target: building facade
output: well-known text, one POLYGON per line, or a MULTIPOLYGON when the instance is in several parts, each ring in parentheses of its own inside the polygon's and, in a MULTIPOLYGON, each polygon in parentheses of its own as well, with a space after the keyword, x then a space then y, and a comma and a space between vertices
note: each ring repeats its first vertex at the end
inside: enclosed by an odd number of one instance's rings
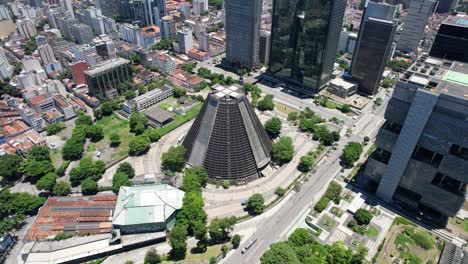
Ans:
POLYGON ((468 125, 466 121, 468 117, 468 100, 465 95, 468 88, 468 80, 462 76, 467 74, 468 65, 460 62, 446 61, 431 57, 427 58, 421 57, 405 74, 403 78, 398 81, 385 113, 386 122, 379 131, 375 143, 377 149, 371 154, 364 171, 365 178, 376 184, 376 194, 387 202, 392 201, 401 202, 410 207, 426 210, 442 217, 453 216, 464 207, 468 177, 468 125))
POLYGON ((399 12, 397 6, 392 5, 369 2, 365 9, 358 36, 357 44, 356 44, 350 69, 350 72, 353 78, 358 84, 358 92, 367 95, 373 95, 378 92, 383 72, 391 54, 393 41, 398 24, 398 16, 399 12))
POLYGON ((262 0, 252 0, 248 1, 236 0, 226 0, 225 5, 226 21, 225 25, 226 37, 226 57, 225 61, 228 66, 236 68, 243 68, 250 70, 260 61, 258 60, 260 28, 262 7, 262 0))
POLYGON ((176 36, 176 27, 174 19, 172 16, 164 16, 161 21, 161 38, 167 40, 174 39, 176 36))
POLYGON ((108 60, 98 65, 92 69, 84 72, 87 85, 89 89, 89 93, 93 96, 100 98, 104 98, 110 94, 113 90, 117 90, 119 88, 119 84, 124 83, 131 80, 131 74, 129 62, 128 60, 121 58, 115 58, 117 59, 108 60))
POLYGON ((306 0, 292 6, 288 0, 279 0, 274 2, 269 69, 265 80, 279 84, 285 84, 288 88, 303 94, 313 95, 319 91, 331 78, 337 50, 346 4, 345 0, 330 1, 306 0))
POLYGON ((265 65, 269 65, 269 58, 271 45, 271 34, 270 32, 265 30, 261 30, 260 32, 259 47, 259 62, 265 65))
POLYGON ((0 48, 0 80, 4 81, 3 80, 11 77, 13 74, 14 67, 9 63, 7 59, 4 51, 3 48, 0 48))
POLYGON ((181 53, 188 54, 189 51, 193 49, 193 41, 192 30, 188 28, 183 28, 182 30, 178 31, 177 36, 178 36, 179 52, 181 53))
POLYGON ((468 63, 468 15, 451 16, 447 18, 441 25, 438 31, 431 49, 430 52, 430 56, 433 56, 450 60, 455 60, 463 62, 468 63))
POLYGON ((413 0, 410 4, 407 15, 405 18, 402 31, 401 31, 399 40, 397 44, 397 49, 403 52, 409 53, 412 52, 417 52, 420 42, 424 35, 425 28, 431 15, 432 15, 437 4, 437 0, 413 0))
POLYGON ((71 27, 71 33, 73 37, 78 44, 87 44, 92 42, 94 35, 93 37, 93 32, 91 27, 85 24, 76 24, 71 27))

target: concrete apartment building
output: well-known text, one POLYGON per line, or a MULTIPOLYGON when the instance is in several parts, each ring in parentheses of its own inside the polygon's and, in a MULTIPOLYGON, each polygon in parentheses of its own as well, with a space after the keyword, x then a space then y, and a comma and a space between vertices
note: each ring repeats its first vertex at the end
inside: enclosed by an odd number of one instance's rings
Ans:
POLYGON ((130 103, 133 107, 135 111, 139 112, 143 111, 169 97, 172 96, 173 90, 172 92, 172 87, 168 86, 169 85, 165 85, 159 89, 155 89, 153 90, 136 97, 131 100, 130 99, 130 103))
POLYGON ((432 57, 421 57, 404 75, 397 83, 396 87, 385 113, 386 122, 378 133, 375 143, 377 150, 373 152, 367 162, 363 179, 367 179, 377 184, 376 192, 379 197, 386 201, 398 201, 415 208, 434 213, 443 219, 447 216, 454 216, 464 207, 468 177, 468 100, 467 96, 468 86, 468 64, 454 61, 446 61, 432 57))
POLYGON ((411 52, 417 52, 418 47, 420 42, 423 37, 426 25, 430 17, 433 13, 438 1, 434 0, 413 0, 409 7, 407 16, 405 18, 403 26, 397 46, 397 50, 410 53, 411 52))

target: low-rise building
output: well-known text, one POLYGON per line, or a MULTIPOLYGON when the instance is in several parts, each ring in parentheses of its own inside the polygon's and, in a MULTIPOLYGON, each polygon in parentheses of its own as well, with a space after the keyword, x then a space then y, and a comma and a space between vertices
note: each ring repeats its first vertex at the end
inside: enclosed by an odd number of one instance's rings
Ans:
POLYGON ((346 98, 356 93, 357 91, 357 84, 355 83, 346 81, 340 78, 337 78, 330 81, 328 86, 327 91, 333 94, 342 98, 346 98))
POLYGON ((188 52, 188 56, 191 58, 202 62, 207 60, 209 59, 209 55, 208 52, 205 52, 197 49, 193 49, 188 52))
POLYGON ((114 229, 119 230, 122 235, 129 234, 153 232, 158 232, 171 229, 175 224, 177 213, 180 211, 185 193, 180 190, 168 185, 163 184, 161 185, 130 186, 123 186, 120 188, 116 206, 113 215, 112 222, 114 229))
POLYGON ((33 108, 39 114, 44 112, 50 110, 55 107, 54 101, 52 95, 48 94, 49 95, 39 95, 31 98, 27 100, 29 106, 33 108))
POLYGON ((173 88, 168 85, 164 85, 163 87, 152 90, 145 93, 130 100, 128 104, 132 109, 138 112, 139 112, 143 111, 156 104, 170 97, 173 93, 172 89, 173 88))
POLYGON ((165 74, 166 75, 176 70, 177 66, 177 65, 173 58, 170 57, 167 53, 168 52, 162 52, 158 51, 153 54, 153 55, 151 59, 152 61, 152 65, 157 67, 161 73, 165 74))
POLYGON ((66 98, 60 95, 55 95, 54 98, 53 98, 58 110, 63 114, 65 120, 68 120, 72 118, 76 117, 75 108, 68 102, 67 102, 66 98))
POLYGON ((194 90, 202 81, 203 83, 203 79, 196 75, 190 74, 187 73, 179 69, 174 72, 168 76, 168 79, 177 85, 185 88, 191 91, 192 92, 194 92, 194 90))
POLYGON ((145 115, 147 117, 149 125, 154 128, 160 128, 168 124, 174 120, 174 114, 166 110, 156 107, 146 112, 145 115))

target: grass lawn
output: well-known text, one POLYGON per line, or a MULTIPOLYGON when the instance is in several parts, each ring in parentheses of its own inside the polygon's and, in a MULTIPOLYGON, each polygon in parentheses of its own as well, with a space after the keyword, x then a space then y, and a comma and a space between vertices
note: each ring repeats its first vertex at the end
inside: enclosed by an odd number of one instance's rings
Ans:
MULTIPOLYGON (((196 263, 200 262, 204 260, 205 261, 209 260, 211 257, 215 256, 215 257, 221 253, 221 249, 222 245, 216 245, 212 246, 209 246, 206 251, 207 252, 194 254, 190 252, 190 249, 188 249, 187 254, 185 260, 181 261, 182 262, 196 262, 196 263)), ((170 261, 163 261, 162 263, 165 264, 176 263, 178 262, 170 261)))
POLYGON ((57 168, 61 166, 63 162, 62 155, 61 151, 60 151, 56 149, 52 151, 51 152, 50 157, 55 168, 57 168))
POLYGON ((292 112, 298 112, 298 110, 294 109, 283 104, 278 102, 274 101, 275 107, 275 109, 286 114, 288 114, 292 112))
POLYGON ((378 233, 378 231, 376 227, 372 225, 369 225, 367 230, 366 233, 367 236, 372 238, 377 237, 378 233))
POLYGON ((463 226, 465 227, 463 227, 465 232, 468 232, 468 219, 464 219, 463 226))
MULTIPOLYGON (((405 263, 431 263, 430 260, 433 263, 437 263, 441 252, 442 244, 439 244, 435 236, 423 229, 407 225, 407 227, 405 230, 401 230, 392 241, 386 241, 387 244, 390 243, 389 251, 383 252, 382 253, 383 258, 381 263, 392 263, 389 256, 391 254, 405 260, 405 263), (434 244, 430 249, 425 249, 418 245, 418 241, 416 238, 415 234, 420 234, 420 236, 424 236, 432 240, 434 244)), ((395 225, 392 228, 392 230, 399 227, 395 225)), ((388 234, 392 233, 391 229, 388 234)))
POLYGON ((163 136, 170 132, 176 128, 189 121, 197 116, 201 109, 203 104, 200 103, 189 110, 183 116, 181 115, 176 114, 175 116, 175 120, 167 125, 157 130, 160 135, 163 136))
POLYGON ((90 155, 92 156, 99 149, 108 149, 110 145, 110 135, 114 133, 118 133, 121 140, 121 144, 117 147, 106 151, 112 151, 111 160, 107 160, 104 162, 109 162, 112 160, 116 160, 125 157, 128 153, 128 144, 133 136, 129 129, 129 124, 127 120, 121 119, 114 115, 106 116, 97 121, 96 120, 96 124, 102 126, 104 134, 104 138, 100 141, 95 143, 91 143, 88 147, 87 151, 86 156, 90 155))

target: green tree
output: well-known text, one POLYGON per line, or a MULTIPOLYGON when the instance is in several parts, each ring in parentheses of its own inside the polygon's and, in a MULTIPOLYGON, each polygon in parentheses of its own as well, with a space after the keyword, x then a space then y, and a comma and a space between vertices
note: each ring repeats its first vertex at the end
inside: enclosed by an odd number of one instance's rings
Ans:
POLYGON ((359 160, 360 156, 363 152, 363 148, 361 144, 357 142, 349 142, 345 147, 341 156, 343 161, 346 165, 350 166, 354 163, 359 160))
POLYGON ((104 132, 102 127, 98 125, 91 125, 86 128, 86 136, 93 142, 97 142, 104 138, 104 132))
POLYGON ((276 196, 281 197, 285 195, 286 191, 287 190, 281 187, 277 187, 275 190, 275 195, 278 195, 276 196))
POLYGON ((287 163, 287 162, 291 161, 294 156, 294 147, 292 143, 292 139, 289 137, 280 137, 278 141, 277 142, 273 144, 272 149, 271 155, 273 160, 278 162, 281 164, 287 163))
POLYGON ((180 171, 184 168, 185 162, 185 158, 186 150, 184 146, 180 145, 178 146, 171 146, 167 152, 163 153, 162 158, 162 164, 164 168, 174 171, 180 171))
POLYGON ((229 235, 230 233, 233 229, 234 225, 236 222, 236 217, 232 216, 233 217, 225 218, 216 218, 212 220, 208 229, 210 236, 211 239, 213 243, 222 243, 229 240, 229 235))
POLYGON ((163 39, 151 47, 152 50, 168 50, 172 48, 172 42, 171 40, 163 39))
POLYGON ((57 174, 53 172, 49 172, 38 180, 36 183, 36 187, 40 190, 45 190, 49 192, 51 192, 53 189, 56 183, 58 176, 57 174))
POLYGON ((194 72, 195 67, 196 69, 196 64, 192 63, 186 63, 182 65, 181 69, 185 72, 191 74, 195 73, 194 72))
POLYGON ((45 129, 48 135, 54 135, 56 134, 62 130, 66 127, 64 123, 62 122, 55 122, 57 123, 48 124, 45 129))
POLYGON ((267 121, 264 126, 266 131, 270 136, 270 137, 275 138, 281 133, 282 124, 281 120, 277 117, 273 117, 267 121))
POLYGON ((202 191, 202 187, 198 178, 195 174, 186 173, 183 178, 183 183, 182 188, 186 193, 191 192, 201 193, 202 191))
POLYGON ((370 222, 373 216, 372 215, 368 210, 361 208, 357 210, 354 215, 354 218, 359 225, 368 225, 370 222))
POLYGON ((117 194, 119 191, 121 186, 130 186, 132 185, 131 182, 126 174, 122 172, 117 172, 119 173, 114 174, 112 182, 112 188, 113 192, 117 194))
POLYGON ((50 155, 49 148, 44 146, 36 146, 32 148, 28 154, 28 159, 32 159, 38 161, 50 161, 50 155))
POLYGON ((38 179, 50 172, 52 172, 55 170, 51 162, 48 160, 37 161, 37 160, 28 158, 27 160, 22 161, 21 165, 20 166, 19 171, 30 177, 36 178, 38 179))
POLYGON ((83 195, 94 195, 99 192, 99 187, 96 181, 95 181, 91 178, 87 178, 81 182, 81 190, 83 195))
POLYGON ((187 91, 183 88, 178 87, 174 87, 173 90, 173 95, 175 98, 179 98, 186 95, 187 91))
POLYGON ((274 104, 273 99, 273 95, 269 95, 271 94, 267 95, 264 98, 258 102, 258 106, 257 108, 261 111, 273 110, 275 105, 274 104))
POLYGON ((201 222, 195 222, 195 224, 193 226, 193 233, 196 239, 198 240, 197 245, 197 251, 201 253, 206 252, 208 245, 208 243, 207 228, 205 224, 201 222))
POLYGON ((187 241, 186 243, 188 233, 187 232, 187 226, 179 224, 172 228, 172 229, 169 234, 169 243, 172 248, 170 252, 171 259, 174 260, 181 260, 185 258, 187 249, 187 241))
POLYGON ((199 67, 201 68, 198 68, 197 72, 198 76, 205 79, 209 79, 211 76, 211 71, 208 69, 204 67, 199 67))
POLYGON ((71 192, 71 186, 69 183, 62 181, 58 181, 53 188, 53 194, 56 196, 66 196, 70 194, 71 192))
POLYGON ((71 169, 70 174, 70 181, 74 187, 81 183, 81 181, 87 178, 90 178, 96 181, 100 179, 105 170, 105 163, 102 161, 94 161, 89 157, 84 157, 75 168, 71 169))
POLYGON ((340 111, 344 113, 348 113, 351 112, 351 108, 350 105, 346 104, 342 105, 339 109, 340 111))
POLYGON ((278 242, 271 245, 269 250, 265 252, 265 254, 260 258, 261 264, 281 264, 285 263, 292 264, 299 264, 301 263, 297 257, 295 253, 293 248, 286 242, 278 242))
POLYGON ((125 99, 128 100, 132 99, 136 97, 136 92, 133 90, 127 90, 125 93, 125 99))
POLYGON ((296 112, 290 112, 289 114, 288 112, 287 120, 290 121, 296 121, 298 117, 298 113, 296 112))
POLYGON ((132 113, 130 116, 129 120, 130 132, 135 133, 138 135, 142 133, 143 133, 147 126, 147 118, 141 113, 132 113))
POLYGON ((130 140, 129 145, 129 154, 133 156, 138 156, 144 154, 149 150, 151 143, 147 135, 138 135, 130 140))
POLYGON ((298 170, 302 172, 308 172, 312 170, 314 163, 315 165, 315 160, 314 156, 310 155, 305 155, 300 158, 300 161, 298 165, 298 170))
POLYGON ((93 113, 94 117, 98 120, 102 119, 103 115, 103 113, 101 109, 99 108, 95 108, 97 109, 93 109, 93 113))
POLYGON ((390 88, 394 86, 396 82, 392 79, 388 77, 387 77, 383 79, 381 83, 381 86, 385 88, 390 88))
POLYGON ((234 249, 237 249, 239 247, 241 240, 241 239, 240 235, 236 234, 235 234, 232 239, 231 242, 233 246, 234 249))
POLYGON ((92 118, 88 115, 84 114, 79 114, 77 119, 75 121, 75 125, 78 126, 89 126, 93 124, 92 118))
POLYGON ((14 181, 19 179, 21 175, 20 168, 21 163, 23 160, 20 156, 16 155, 12 155, 6 154, 2 156, 0 156, 0 164, 2 164, 2 166, 0 166, 0 176, 2 176, 5 180, 10 181, 14 181))
POLYGON ((265 202, 263 197, 260 193, 256 193, 249 197, 248 201, 247 199, 246 208, 250 215, 258 215, 262 213, 265 208, 265 202))
POLYGON ((191 167, 185 170, 185 174, 195 174, 200 184, 200 186, 205 187, 208 181, 208 173, 204 167, 200 166, 193 166, 195 167, 191 167))
POLYGON ((181 211, 177 214, 177 220, 178 224, 182 224, 187 227, 190 234, 193 234, 194 230, 194 227, 197 222, 206 223, 207 215, 203 209, 204 203, 200 193, 193 192, 189 192, 185 194, 181 211))
POLYGON ((116 171, 117 172, 121 172, 126 174, 129 178, 133 178, 135 175, 135 171, 131 164, 127 162, 124 162, 120 163, 116 171))
POLYGON ((73 138, 71 138, 65 142, 64 146, 62 149, 62 155, 63 159, 68 160, 76 160, 80 159, 84 150, 84 148, 83 143, 82 143, 77 140, 73 138))
POLYGON ((118 147, 121 143, 121 139, 119 134, 115 133, 114 133, 109 136, 110 142, 110 146, 113 147, 118 147))
POLYGON ((315 243, 315 241, 307 229, 302 228, 298 228, 289 236, 288 241, 290 243, 295 247, 298 247, 315 243))
POLYGON ((102 103, 100 108, 102 112, 102 115, 107 116, 108 116, 112 115, 113 111, 113 108, 111 102, 107 101, 103 103, 102 103))
POLYGON ((145 264, 158 264, 162 262, 162 258, 158 255, 155 249, 152 249, 148 250, 145 256, 144 263, 145 264))
POLYGON ((145 131, 145 133, 148 137, 152 143, 155 142, 160 141, 158 140, 162 137, 161 136, 158 130, 150 128, 147 128, 145 131))

